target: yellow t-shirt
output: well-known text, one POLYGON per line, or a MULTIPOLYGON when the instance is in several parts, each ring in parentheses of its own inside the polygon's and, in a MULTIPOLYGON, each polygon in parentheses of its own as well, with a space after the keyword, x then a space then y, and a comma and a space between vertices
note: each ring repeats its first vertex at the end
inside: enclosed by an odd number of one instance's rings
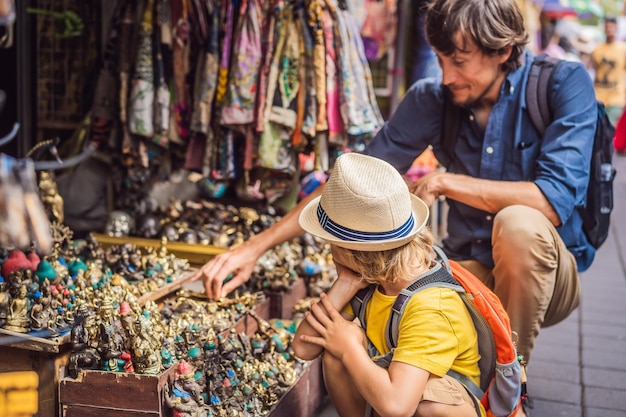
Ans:
MULTIPOLYGON (((450 368, 468 377, 476 384, 480 386, 480 373, 478 362, 480 358, 478 347, 477 334, 470 315, 459 295, 453 290, 446 288, 428 288, 417 293, 409 300, 399 324, 398 341, 392 360, 409 364, 423 369, 437 376, 444 376, 450 368)), ((377 288, 366 308, 367 336, 382 355, 389 351, 385 339, 385 329, 388 321, 390 310, 396 297, 382 294, 377 288)))
POLYGON ((625 107, 626 103, 626 44, 620 41, 616 41, 609 44, 605 43, 597 46, 592 55, 592 59, 595 70, 594 86, 596 94, 596 98, 601 101, 607 106, 625 107))

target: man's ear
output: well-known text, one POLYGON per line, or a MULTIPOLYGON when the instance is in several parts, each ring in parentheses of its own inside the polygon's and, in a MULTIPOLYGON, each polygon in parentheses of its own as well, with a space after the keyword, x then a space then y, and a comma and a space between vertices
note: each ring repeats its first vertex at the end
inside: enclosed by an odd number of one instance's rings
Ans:
POLYGON ((511 47, 510 45, 500 49, 497 51, 497 55, 500 57, 499 62, 501 64, 505 63, 510 57, 512 52, 512 45, 511 47))

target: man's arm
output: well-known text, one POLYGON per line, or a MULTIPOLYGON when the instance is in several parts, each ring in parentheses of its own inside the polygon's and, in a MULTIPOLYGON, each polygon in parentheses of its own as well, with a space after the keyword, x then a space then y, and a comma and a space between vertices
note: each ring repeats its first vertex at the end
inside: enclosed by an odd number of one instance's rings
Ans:
POLYGON ((226 295, 250 279, 251 274, 260 256, 268 250, 277 245, 301 235, 304 231, 300 226, 298 221, 301 211, 308 202, 321 194, 324 185, 321 185, 289 212, 280 220, 264 231, 251 237, 238 247, 230 249, 226 252, 218 255, 212 259, 201 268, 192 279, 192 281, 202 278, 207 296, 214 299, 218 299, 226 295), (230 281, 223 285, 224 280, 232 274, 230 281))
POLYGON ((497 213, 502 209, 508 206, 520 204, 534 208, 540 211, 556 226, 561 225, 561 220, 551 205, 535 183, 531 182, 496 181, 492 180, 479 179, 467 176, 443 172, 434 172, 421 178, 409 186, 411 191, 430 205, 440 196, 455 200, 475 208, 491 213, 497 213))

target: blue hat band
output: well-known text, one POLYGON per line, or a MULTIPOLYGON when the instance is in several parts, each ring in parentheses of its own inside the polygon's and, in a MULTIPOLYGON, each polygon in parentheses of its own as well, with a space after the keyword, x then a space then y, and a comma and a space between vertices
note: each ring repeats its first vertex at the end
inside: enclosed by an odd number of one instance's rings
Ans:
POLYGON ((383 232, 371 232, 359 231, 339 225, 329 218, 327 214, 320 204, 318 204, 317 213, 318 220, 321 226, 325 231, 338 238, 345 241, 356 242, 381 241, 402 238, 408 236, 414 227, 414 218, 411 214, 407 221, 402 225, 394 230, 383 232))

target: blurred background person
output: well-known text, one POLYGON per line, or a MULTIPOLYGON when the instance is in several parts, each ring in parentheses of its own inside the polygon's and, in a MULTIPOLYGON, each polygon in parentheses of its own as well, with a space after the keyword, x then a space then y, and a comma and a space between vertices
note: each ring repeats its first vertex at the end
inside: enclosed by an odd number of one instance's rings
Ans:
POLYGON ((595 70, 594 85, 597 99, 605 104, 608 115, 613 124, 616 125, 626 103, 626 44, 617 38, 617 19, 614 17, 606 17, 604 21, 605 41, 597 46, 592 53, 592 62, 595 70))

